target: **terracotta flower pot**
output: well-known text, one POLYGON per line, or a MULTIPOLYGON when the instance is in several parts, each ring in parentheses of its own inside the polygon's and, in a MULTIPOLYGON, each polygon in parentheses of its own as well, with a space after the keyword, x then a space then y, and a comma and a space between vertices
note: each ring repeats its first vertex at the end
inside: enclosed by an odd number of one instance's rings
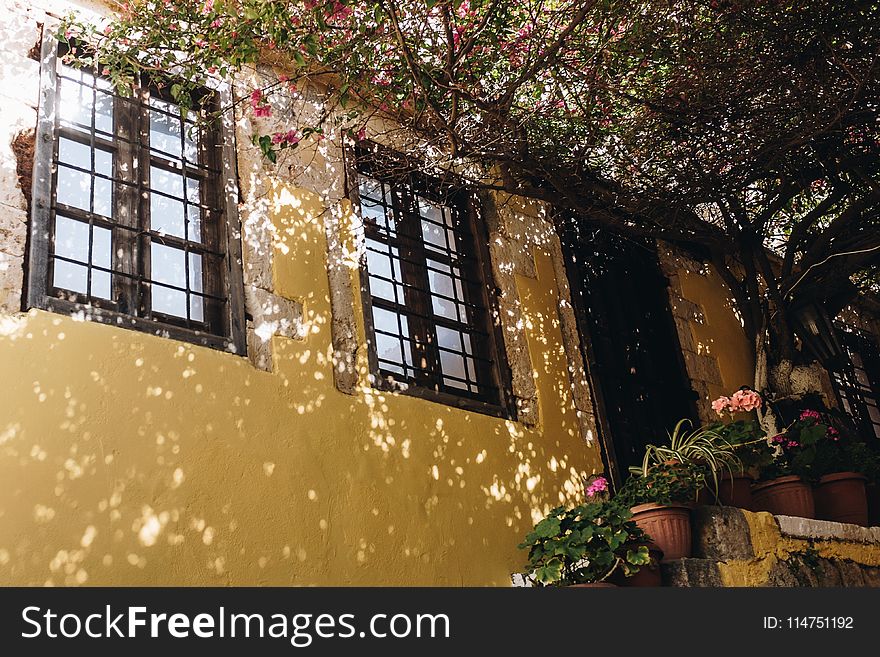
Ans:
POLYGON ((733 477, 726 475, 721 478, 719 482, 719 499, 722 505, 735 507, 747 510, 751 510, 753 505, 752 492, 752 486, 753 480, 751 476, 747 474, 734 474, 733 477))
POLYGON ((868 508, 865 485, 866 479, 863 475, 852 472, 841 472, 822 476, 814 491, 814 496, 817 517, 821 519, 864 526, 868 526, 868 508))
POLYGON ((640 567, 639 571, 631 577, 619 576, 615 573, 614 581, 620 586, 625 587, 660 587, 662 583, 660 564, 663 558, 663 551, 653 547, 649 550, 651 559, 650 564, 640 567))
POLYGON ((691 556, 692 552, 692 544, 690 514, 691 510, 689 506, 681 505, 662 506, 652 503, 634 506, 631 510, 633 514, 632 520, 644 531, 650 536, 654 543, 663 553, 663 562, 691 556))
POLYGON ((767 511, 775 515, 784 515, 808 518, 815 518, 815 510, 811 486, 795 475, 790 475, 755 484, 752 489, 753 511, 767 511))
POLYGON ((715 493, 706 488, 701 489, 698 495, 698 504, 705 505, 717 505, 730 506, 748 510, 752 510, 752 493, 751 488, 753 480, 748 474, 736 474, 732 477, 728 474, 723 474, 718 481, 718 495, 716 500, 715 493))

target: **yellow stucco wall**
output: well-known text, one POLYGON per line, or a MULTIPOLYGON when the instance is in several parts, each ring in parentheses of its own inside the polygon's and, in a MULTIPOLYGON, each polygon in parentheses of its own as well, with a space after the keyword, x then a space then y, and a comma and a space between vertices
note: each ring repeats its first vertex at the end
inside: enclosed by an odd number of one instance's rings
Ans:
POLYGON ((536 250, 537 279, 517 278, 541 408, 541 423, 533 431, 515 423, 396 394, 362 392, 355 397, 338 392, 333 384, 325 239, 316 199, 299 189, 277 189, 273 220, 285 243, 274 254, 274 278, 278 293, 303 301, 309 335, 302 341, 275 338, 275 372, 258 371, 245 358, 148 335, 37 311, 17 316, 0 316, 0 369, 5 383, 0 406, 0 584, 179 585, 327 584, 332 585, 504 585, 525 560, 516 546, 541 512, 580 493, 582 476, 602 469, 597 447, 587 445, 577 430, 556 307, 558 293, 550 257, 536 250))
POLYGON ((707 266, 701 271, 693 271, 683 268, 678 272, 682 295, 697 305, 701 311, 701 320, 690 322, 697 353, 713 357, 717 361, 722 383, 709 382, 709 400, 714 399, 721 395, 728 395, 745 385, 752 385, 754 381, 754 350, 745 335, 741 323, 735 313, 733 304, 726 286, 711 266, 707 266))

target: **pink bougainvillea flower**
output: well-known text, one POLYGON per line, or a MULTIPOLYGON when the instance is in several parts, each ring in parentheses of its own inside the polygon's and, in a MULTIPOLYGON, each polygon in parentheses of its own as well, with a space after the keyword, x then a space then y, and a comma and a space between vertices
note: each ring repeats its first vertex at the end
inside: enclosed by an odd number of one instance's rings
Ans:
POLYGON ((713 401, 711 405, 713 410, 720 416, 729 409, 731 402, 730 398, 726 396, 722 396, 717 399, 713 401))
POLYGON ((730 401, 732 410, 736 410, 749 412, 761 407, 762 403, 760 395, 756 391, 745 389, 747 390, 740 390, 733 394, 730 401))
POLYGON ((585 494, 589 497, 592 497, 601 492, 604 492, 608 490, 608 482, 605 478, 600 476, 593 480, 588 487, 585 494))
POLYGON ((271 107, 265 102, 262 90, 256 89, 252 92, 250 100, 251 106, 256 117, 266 117, 271 116, 271 107))
POLYGON ((290 130, 286 132, 277 132, 272 135, 272 142, 275 144, 283 144, 292 145, 297 143, 301 140, 296 134, 296 130, 290 130))
POLYGON ((807 420, 809 419, 818 420, 821 418, 821 414, 817 411, 808 409, 802 412, 800 416, 800 420, 807 420))

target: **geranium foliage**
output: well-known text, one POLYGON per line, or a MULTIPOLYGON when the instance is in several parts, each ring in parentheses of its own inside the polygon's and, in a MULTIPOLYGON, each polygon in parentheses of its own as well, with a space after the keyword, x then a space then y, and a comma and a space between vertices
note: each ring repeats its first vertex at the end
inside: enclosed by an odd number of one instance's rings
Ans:
POLYGON ((693 246, 714 263, 730 289, 750 339, 768 335, 772 361, 798 358, 785 310, 809 298, 829 302, 833 313, 861 287, 873 285, 880 256, 880 161, 877 70, 880 53, 880 11, 876 2, 756 0, 666 1, 570 0, 302 0, 136 0, 120 6, 118 19, 96 29, 72 21, 64 28, 67 37, 92 44, 93 50, 77 49, 79 59, 96 58, 121 84, 150 69, 176 72, 175 96, 186 105, 193 85, 269 63, 276 76, 241 100, 256 117, 271 115, 279 102, 305 88, 320 89, 326 112, 255 138, 268 159, 327 133, 329 122, 348 139, 362 139, 370 117, 379 116, 400 127, 414 160, 461 171, 471 184, 551 201, 556 207, 614 229, 693 246))

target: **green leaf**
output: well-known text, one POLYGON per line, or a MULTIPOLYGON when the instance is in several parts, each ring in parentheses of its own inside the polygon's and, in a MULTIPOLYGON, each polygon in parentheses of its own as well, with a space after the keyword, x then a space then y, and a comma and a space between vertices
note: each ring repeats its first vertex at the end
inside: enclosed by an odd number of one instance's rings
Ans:
POLYGON ((546 584, 558 581, 561 577, 563 565, 561 561, 555 558, 535 571, 535 575, 538 580, 539 581, 546 584))
POLYGON ((626 554, 626 559, 628 563, 641 566, 650 564, 650 554, 646 546, 640 546, 637 551, 628 550, 626 554))
POLYGON ((539 538, 548 538, 559 534, 560 528, 560 522, 558 519, 550 517, 543 520, 535 527, 535 531, 539 538))

